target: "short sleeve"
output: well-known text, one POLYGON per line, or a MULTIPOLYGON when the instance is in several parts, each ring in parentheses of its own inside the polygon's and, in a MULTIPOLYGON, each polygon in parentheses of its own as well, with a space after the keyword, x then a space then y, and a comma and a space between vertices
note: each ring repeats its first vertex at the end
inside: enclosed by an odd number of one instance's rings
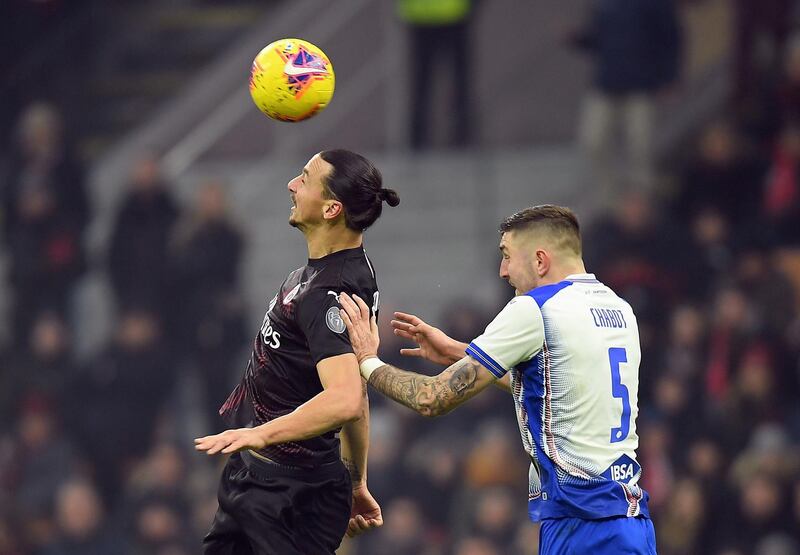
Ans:
POLYGON ((544 326, 541 312, 535 300, 524 294, 511 300, 486 328, 484 332, 470 343, 466 352, 484 366, 498 378, 502 378, 510 369, 522 362, 529 360, 541 350, 544 340, 544 326))
POLYGON ((296 316, 297 323, 306 338, 310 354, 315 363, 330 357, 353 352, 348 333, 340 314, 340 305, 338 299, 339 292, 320 288, 307 291, 298 304, 296 316))

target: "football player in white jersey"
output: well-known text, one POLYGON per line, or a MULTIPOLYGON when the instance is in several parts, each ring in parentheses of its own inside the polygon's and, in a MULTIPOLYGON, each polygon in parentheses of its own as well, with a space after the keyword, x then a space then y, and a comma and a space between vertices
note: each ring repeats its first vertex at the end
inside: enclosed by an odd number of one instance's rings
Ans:
POLYGON ((468 344, 457 341, 411 314, 395 313, 394 332, 417 343, 418 347, 400 352, 448 366, 442 373, 431 377, 401 370, 377 358, 379 339, 376 323, 363 299, 341 294, 343 316, 364 378, 380 392, 426 416, 443 415, 494 383, 512 392, 524 448, 531 460, 528 497, 530 519, 540 523, 540 552, 544 554, 656 554, 655 534, 647 506, 648 496, 638 485, 641 474, 635 451, 638 445, 636 426, 640 350, 637 323, 630 305, 584 269, 578 220, 569 208, 545 205, 524 209, 502 222, 500 276, 513 286, 517 293, 480 335, 468 344))

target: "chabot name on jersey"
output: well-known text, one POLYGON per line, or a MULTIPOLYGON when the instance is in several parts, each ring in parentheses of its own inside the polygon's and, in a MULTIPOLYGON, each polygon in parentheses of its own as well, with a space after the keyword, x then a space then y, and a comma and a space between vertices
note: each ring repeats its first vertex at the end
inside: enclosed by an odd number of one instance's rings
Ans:
POLYGON ((623 312, 617 309, 594 308, 590 308, 589 311, 594 323, 596 327, 607 328, 627 328, 627 324, 623 312))

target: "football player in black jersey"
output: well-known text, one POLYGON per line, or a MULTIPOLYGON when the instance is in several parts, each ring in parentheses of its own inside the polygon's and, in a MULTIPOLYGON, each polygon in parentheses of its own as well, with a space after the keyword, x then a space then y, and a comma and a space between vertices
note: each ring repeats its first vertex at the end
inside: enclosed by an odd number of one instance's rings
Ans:
POLYGON ((308 249, 308 265, 291 272, 270 301, 243 377, 219 412, 234 429, 195 440, 196 449, 212 454, 232 453, 223 471, 218 495, 219 507, 210 531, 203 542, 204 553, 216 555, 271 554, 333 554, 345 534, 354 535, 382 524, 381 510, 366 487, 369 412, 365 389, 341 314, 338 293, 344 291, 371 300, 373 313, 377 313, 379 298, 374 269, 363 248, 362 233, 380 217, 383 201, 394 207, 400 202, 395 190, 383 188, 381 173, 364 157, 346 150, 329 150, 315 155, 288 185, 292 202, 289 223, 304 233, 308 249), (341 429, 341 446, 336 434, 341 429))

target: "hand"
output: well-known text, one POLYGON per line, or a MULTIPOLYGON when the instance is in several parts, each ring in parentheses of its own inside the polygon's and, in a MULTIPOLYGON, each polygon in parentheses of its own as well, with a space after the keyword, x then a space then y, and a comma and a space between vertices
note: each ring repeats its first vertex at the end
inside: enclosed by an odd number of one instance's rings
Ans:
POLYGON ((340 314, 346 326, 349 334, 351 345, 359 363, 366 359, 377 356, 380 339, 376 320, 374 315, 370 316, 370 309, 362 299, 356 295, 350 296, 343 292, 338 296, 342 307, 340 314))
POLYGON ((417 343, 419 347, 411 349, 401 349, 400 354, 407 356, 421 357, 434 363, 447 366, 452 364, 464 356, 464 350, 460 343, 451 338, 439 329, 431 326, 416 316, 400 312, 394 312, 395 319, 391 322, 395 335, 408 339, 417 343))
POLYGON ((356 487, 353 491, 353 504, 346 534, 349 537, 357 536, 370 529, 382 526, 383 520, 380 507, 365 485, 356 487))
POLYGON ((227 430, 218 434, 195 439, 195 449, 199 451, 205 451, 209 455, 213 455, 219 453, 227 454, 246 449, 253 449, 257 450, 266 446, 267 442, 263 437, 259 430, 255 428, 242 428, 227 430))

